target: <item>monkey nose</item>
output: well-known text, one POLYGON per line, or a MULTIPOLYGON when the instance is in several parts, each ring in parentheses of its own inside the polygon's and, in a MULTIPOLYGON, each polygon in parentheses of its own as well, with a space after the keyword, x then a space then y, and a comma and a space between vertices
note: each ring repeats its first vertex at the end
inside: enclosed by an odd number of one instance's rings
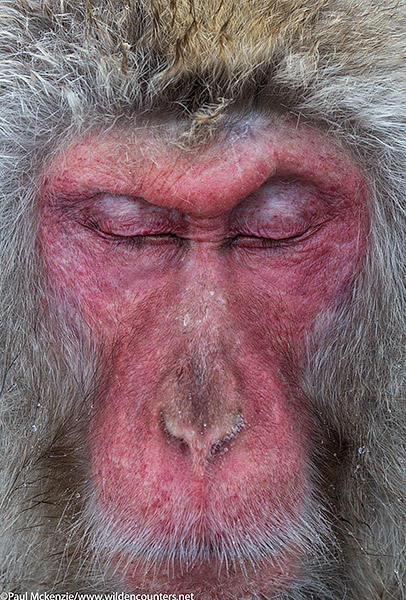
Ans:
POLYGON ((212 424, 204 423, 195 424, 192 420, 184 421, 180 410, 177 416, 167 412, 161 412, 162 428, 169 444, 176 448, 180 454, 187 455, 190 461, 192 470, 196 475, 203 475, 208 463, 217 459, 227 452, 244 426, 243 418, 240 411, 223 416, 221 422, 212 424))

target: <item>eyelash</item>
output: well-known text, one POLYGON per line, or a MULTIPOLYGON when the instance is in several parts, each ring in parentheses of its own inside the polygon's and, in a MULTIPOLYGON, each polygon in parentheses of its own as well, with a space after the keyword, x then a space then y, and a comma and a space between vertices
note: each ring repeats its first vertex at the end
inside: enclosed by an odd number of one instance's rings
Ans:
POLYGON ((144 245, 150 243, 158 242, 162 240, 172 241, 176 243, 179 247, 183 246, 187 240, 176 235, 171 233, 166 234, 146 235, 126 236, 122 236, 115 234, 104 234, 107 236, 114 242, 116 247, 122 246, 123 245, 129 247, 130 250, 133 250, 137 248, 140 248, 144 245))
POLYGON ((224 249, 232 248, 238 244, 238 240, 245 240, 246 242, 255 244, 258 246, 247 246, 246 249, 261 249, 271 251, 277 251, 275 250, 286 248, 294 244, 298 243, 307 239, 311 233, 318 229, 318 227, 312 227, 309 225, 306 229, 298 234, 283 238, 278 239, 247 235, 242 234, 238 234, 226 240, 223 244, 224 249))
MULTIPOLYGON (((91 217, 85 225, 86 228, 114 244, 116 248, 123 246, 127 247, 131 251, 140 248, 146 244, 158 243, 165 240, 176 243, 178 247, 183 247, 190 241, 171 232, 161 234, 125 236, 106 232, 102 230, 97 220, 91 217)), ((239 241, 245 241, 246 245, 245 249, 274 251, 297 243, 307 238, 311 229, 310 225, 307 229, 299 234, 280 239, 276 239, 250 235, 241 234, 237 234, 226 239, 222 243, 220 247, 223 250, 233 249, 238 245, 239 241), (249 246, 250 243, 254 245, 249 246)))
MULTIPOLYGON (((256 244, 259 248, 268 249, 275 249, 279 248, 285 244, 289 238, 283 239, 276 239, 257 236, 246 235, 242 234, 238 234, 230 238, 229 238, 223 242, 222 247, 226 249, 231 249, 237 246, 241 242, 256 244)), ((246 247, 250 248, 249 246, 246 247)))

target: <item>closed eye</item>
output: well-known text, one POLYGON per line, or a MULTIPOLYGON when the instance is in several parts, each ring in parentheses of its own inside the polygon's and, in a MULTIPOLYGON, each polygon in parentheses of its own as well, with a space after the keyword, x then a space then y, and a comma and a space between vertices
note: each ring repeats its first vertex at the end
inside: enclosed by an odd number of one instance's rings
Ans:
POLYGON ((282 238, 271 238, 260 236, 241 234, 237 234, 226 239, 221 246, 225 249, 239 247, 249 249, 273 249, 286 247, 292 245, 308 238, 320 228, 320 225, 316 227, 309 226, 305 230, 299 233, 282 238))
POLYGON ((179 246, 182 246, 187 240, 171 232, 167 232, 150 234, 140 234, 128 236, 118 234, 103 230, 95 218, 87 220, 85 227, 95 233, 100 237, 115 244, 116 247, 124 245, 130 249, 139 249, 146 245, 162 245, 169 242, 174 243, 179 246))

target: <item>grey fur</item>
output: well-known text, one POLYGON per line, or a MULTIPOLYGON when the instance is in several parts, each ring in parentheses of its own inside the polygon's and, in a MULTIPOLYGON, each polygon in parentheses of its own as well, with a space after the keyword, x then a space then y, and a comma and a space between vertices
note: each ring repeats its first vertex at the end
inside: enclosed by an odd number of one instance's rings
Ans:
MULTIPOLYGON (((80 2, 22 0, 18 2, 1 0, 0 5, 0 47, 1 349, 1 451, 0 586, 4 591, 121 591, 123 586, 116 577, 95 521, 83 436, 94 397, 103 384, 96 372, 99 352, 59 314, 59 300, 43 277, 36 245, 36 200, 40 174, 58 150, 88 130, 106 130, 118 123, 133 128, 163 113, 180 122, 183 135, 176 143, 195 143, 253 110, 271 115, 282 114, 320 127, 353 154, 369 181, 371 226, 367 260, 339 314, 324 317, 309 339, 308 359, 303 367, 302 387, 320 425, 312 468, 314 492, 305 529, 322 530, 319 548, 310 549, 305 574, 285 596, 291 600, 403 600, 406 596, 406 421, 405 417, 406 213, 406 2, 341 1, 258 3, 258 11, 276 21, 278 10, 292 16, 283 37, 251 47, 243 41, 234 55, 213 48, 213 62, 206 51, 209 35, 189 50, 190 62, 170 40, 165 47, 165 35, 177 3, 150 3, 115 0, 80 2), (192 57, 201 52, 201 67, 192 57), (326 335, 323 319, 330 322, 326 335), (47 307, 40 299, 50 297, 47 307)), ((231 2, 219 2, 226 14, 235 9, 231 2)))

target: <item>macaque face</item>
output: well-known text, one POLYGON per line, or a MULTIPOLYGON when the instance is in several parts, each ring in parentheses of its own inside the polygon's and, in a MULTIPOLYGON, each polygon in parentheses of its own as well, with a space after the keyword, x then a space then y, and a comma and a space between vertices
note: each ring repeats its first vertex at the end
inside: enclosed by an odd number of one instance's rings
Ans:
POLYGON ((95 403, 89 430, 90 469, 100 522, 110 526, 118 571, 133 590, 197 592, 203 597, 219 598, 225 585, 234 599, 259 590, 269 595, 298 574, 303 557, 294 536, 309 495, 308 467, 313 423, 307 406, 296 385, 298 369, 305 352, 306 337, 319 315, 336 310, 346 293, 365 250, 368 225, 363 178, 350 158, 314 129, 258 122, 243 134, 230 134, 197 150, 182 150, 145 128, 133 134, 119 130, 107 136, 94 135, 67 147, 45 172, 40 200, 40 248, 52 288, 56 291, 68 318, 85 324, 89 337, 102 346, 105 383, 95 403))

